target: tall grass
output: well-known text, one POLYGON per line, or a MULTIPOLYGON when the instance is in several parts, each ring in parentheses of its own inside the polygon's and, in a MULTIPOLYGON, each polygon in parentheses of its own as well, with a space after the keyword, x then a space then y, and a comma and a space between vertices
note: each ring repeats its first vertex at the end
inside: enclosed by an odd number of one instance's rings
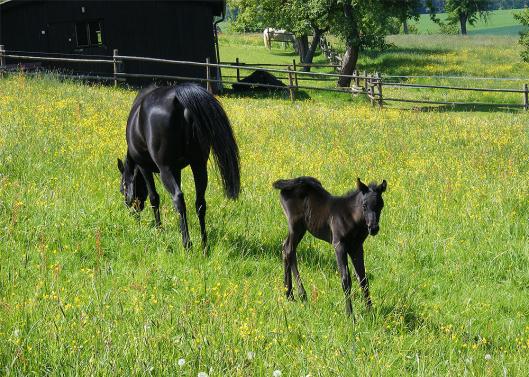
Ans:
MULTIPOLYGON (((232 122, 241 150, 243 191, 239 202, 227 201, 211 166, 207 221, 212 256, 204 257, 198 247, 188 252, 182 249, 175 212, 161 184, 163 229, 155 229, 148 209, 137 222, 128 212, 119 191, 119 175, 115 161, 125 153, 124 125, 134 93, 127 90, 60 82, 50 77, 33 78, 14 76, 0 80, 0 365, 3 374, 162 375, 195 376, 202 371, 212 375, 270 375, 278 369, 285 375, 524 375, 529 367, 528 227, 529 132, 526 114, 417 112, 388 109, 380 111, 360 103, 291 102, 282 99, 220 98, 232 122), (309 294, 309 303, 289 302, 283 296, 280 248, 287 226, 271 184, 275 179, 302 175, 316 175, 332 193, 342 193, 353 187, 356 178, 389 182, 379 236, 366 240, 366 266, 371 283, 374 308, 370 313, 364 308, 359 290, 354 290, 355 323, 345 317, 342 293, 331 246, 307 236, 300 246, 300 270, 309 294)), ((193 209, 194 194, 191 173, 184 171, 183 188, 189 208, 191 235, 198 246, 199 228, 193 209)))

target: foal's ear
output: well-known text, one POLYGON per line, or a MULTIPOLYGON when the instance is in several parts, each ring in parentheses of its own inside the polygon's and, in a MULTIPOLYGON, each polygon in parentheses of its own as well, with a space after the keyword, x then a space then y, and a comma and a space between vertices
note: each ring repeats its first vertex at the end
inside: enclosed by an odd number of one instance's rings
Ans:
POLYGON ((122 175, 124 171, 124 165, 121 159, 118 158, 117 160, 117 164, 118 168, 121 173, 122 175))
POLYGON ((360 178, 357 178, 357 189, 363 193, 365 193, 369 191, 368 185, 367 187, 363 182, 361 182, 360 178))
POLYGON ((378 190, 380 193, 385 192, 387 187, 387 183, 386 180, 383 180, 381 184, 378 186, 378 190))

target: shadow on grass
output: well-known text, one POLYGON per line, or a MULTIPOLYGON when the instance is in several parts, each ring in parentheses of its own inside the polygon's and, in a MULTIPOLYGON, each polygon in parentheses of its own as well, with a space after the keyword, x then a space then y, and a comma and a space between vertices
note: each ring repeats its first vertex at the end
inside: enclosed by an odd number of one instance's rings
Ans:
POLYGON ((369 50, 363 51, 359 63, 360 70, 365 70, 369 72, 378 71, 382 72, 387 75, 396 74, 403 75, 407 74, 414 75, 436 75, 435 71, 432 72, 431 67, 438 67, 443 69, 442 74, 458 74, 461 72, 453 70, 453 72, 447 71, 444 62, 446 53, 450 52, 450 49, 428 48, 416 48, 392 47, 385 50, 369 50))
POLYGON ((410 107, 406 107, 397 105, 398 102, 390 103, 392 104, 390 108, 395 108, 401 110, 405 110, 419 112, 450 112, 454 113, 461 112, 492 112, 496 113, 500 112, 505 113, 518 113, 523 112, 523 108, 519 107, 514 107, 507 104, 500 104, 482 105, 470 104, 448 105, 415 105, 410 107))
POLYGON ((414 308, 406 307, 398 304, 396 305, 390 305, 383 303, 378 306, 374 303, 376 309, 375 318, 378 317, 382 319, 386 322, 390 322, 392 318, 397 322, 402 322, 406 329, 411 332, 420 327, 424 325, 424 320, 419 316, 414 308))
MULTIPOLYGON (((263 88, 254 90, 250 89, 243 91, 234 91, 232 88, 226 87, 223 92, 223 96, 230 98, 241 98, 264 99, 281 99, 286 100, 290 99, 290 94, 288 89, 267 90, 263 90, 263 88)), ((312 98, 306 91, 299 90, 296 94, 296 100, 307 100, 312 98)))
MULTIPOLYGON (((247 238, 240 235, 229 235, 223 239, 229 244, 228 255, 231 258, 252 258, 256 259, 265 258, 273 258, 278 260, 278 266, 282 266, 282 247, 283 239, 279 239, 272 241, 260 241, 254 238, 247 238)), ((332 247, 323 243, 314 246, 306 237, 300 244, 297 249, 298 262, 301 270, 303 265, 319 268, 326 271, 336 271, 336 262, 332 251, 332 247)), ((224 240, 218 239, 218 243, 224 240)))

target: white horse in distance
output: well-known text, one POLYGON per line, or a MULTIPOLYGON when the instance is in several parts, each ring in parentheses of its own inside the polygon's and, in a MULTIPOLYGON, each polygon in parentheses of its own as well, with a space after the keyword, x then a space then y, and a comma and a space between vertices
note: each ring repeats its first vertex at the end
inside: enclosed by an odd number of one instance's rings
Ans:
POLYGON ((293 34, 283 29, 266 28, 263 33, 264 45, 269 49, 271 49, 271 42, 274 41, 282 42, 286 45, 291 42, 293 47, 297 53, 298 47, 297 40, 293 34))

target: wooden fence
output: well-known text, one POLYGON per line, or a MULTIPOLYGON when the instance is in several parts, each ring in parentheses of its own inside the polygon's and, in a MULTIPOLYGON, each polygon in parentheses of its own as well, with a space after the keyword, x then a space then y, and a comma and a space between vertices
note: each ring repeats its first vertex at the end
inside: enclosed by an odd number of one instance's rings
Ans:
MULTIPOLYGON (((6 51, 4 46, 0 45, 0 70, 2 74, 7 70, 6 59, 42 62, 64 62, 112 65, 112 76, 72 75, 61 75, 67 77, 110 81, 117 85, 128 78, 160 79, 174 81, 198 81, 206 84, 208 90, 213 91, 213 84, 222 85, 229 85, 234 84, 283 90, 287 90, 292 101, 296 99, 299 90, 312 90, 345 93, 352 95, 366 95, 374 106, 383 107, 386 102, 401 102, 455 106, 459 105, 519 107, 525 110, 529 109, 529 93, 528 86, 525 82, 521 89, 507 88, 486 88, 440 85, 431 85, 394 81, 387 81, 395 76, 383 76, 379 73, 371 73, 354 71, 352 75, 342 75, 338 73, 306 72, 301 69, 306 66, 317 68, 336 68, 338 64, 314 64, 308 65, 297 63, 294 59, 291 65, 273 64, 250 64, 241 62, 238 58, 232 63, 223 62, 219 63, 211 63, 207 58, 205 62, 184 61, 134 56, 120 55, 118 50, 113 50, 112 57, 83 57, 45 56, 21 52, 6 51), (385 88, 422 89, 436 90, 488 92, 499 93, 520 93, 521 103, 472 102, 452 101, 438 101, 415 98, 402 98, 387 96, 385 88), (160 75, 144 73, 128 73, 123 70, 124 63, 128 61, 153 62, 162 64, 196 66, 201 67, 205 70, 205 75, 201 78, 170 75, 160 75), (287 82, 286 86, 241 82, 242 72, 257 70, 268 72, 287 82), (351 78, 351 85, 347 87, 331 87, 310 85, 312 81, 336 81, 341 77, 351 78), (234 80, 221 79, 219 75, 211 74, 221 69, 231 70, 236 74, 223 76, 234 80)), ((401 79, 412 78, 415 76, 397 76, 401 79)), ((482 78, 492 80, 495 78, 482 78)), ((427 78, 432 76, 422 76, 427 78)))

